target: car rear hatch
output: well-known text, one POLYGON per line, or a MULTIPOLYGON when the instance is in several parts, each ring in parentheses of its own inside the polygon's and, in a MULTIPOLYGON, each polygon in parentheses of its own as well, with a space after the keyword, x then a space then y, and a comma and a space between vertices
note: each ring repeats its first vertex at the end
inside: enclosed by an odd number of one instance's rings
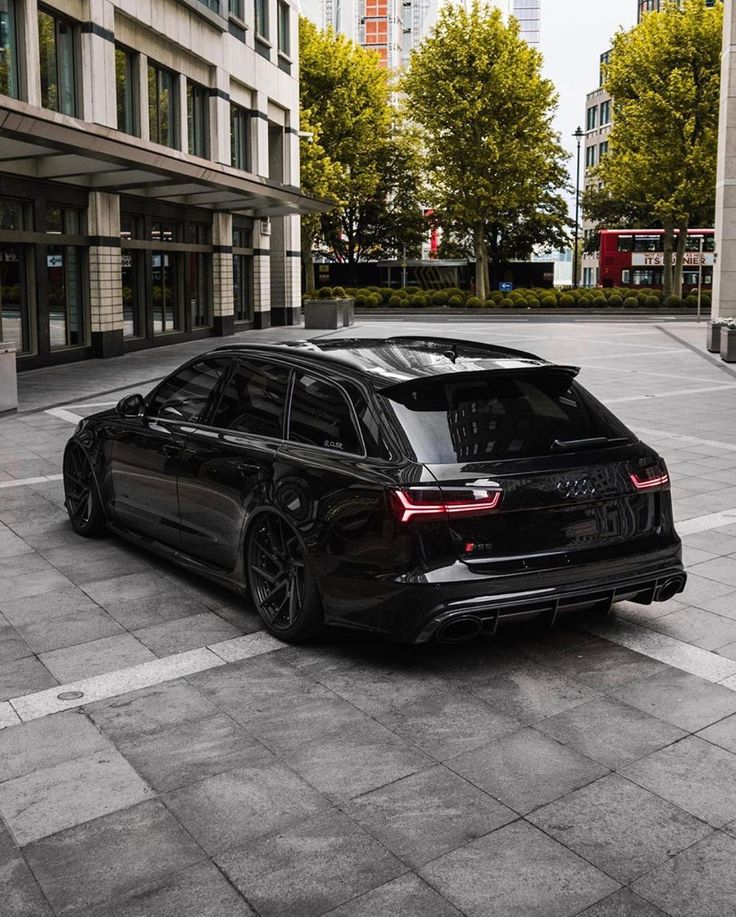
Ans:
POLYGON ((443 518, 448 522, 454 554, 481 572, 502 574, 547 569, 657 548, 663 528, 671 528, 666 470, 658 457, 574 380, 575 367, 542 366, 442 376, 402 383, 384 390, 411 449, 432 474, 438 486, 405 487, 394 498, 403 523, 408 524, 443 518))

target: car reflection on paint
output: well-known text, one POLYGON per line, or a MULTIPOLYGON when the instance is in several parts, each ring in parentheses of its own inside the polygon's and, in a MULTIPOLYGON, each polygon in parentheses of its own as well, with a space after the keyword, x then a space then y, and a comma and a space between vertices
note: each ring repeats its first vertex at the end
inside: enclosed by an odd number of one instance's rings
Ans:
POLYGON ((191 360, 145 396, 127 396, 116 407, 83 420, 67 445, 63 464, 66 504, 74 530, 89 537, 107 529, 251 597, 269 632, 294 642, 315 638, 325 625, 338 625, 408 641, 459 641, 496 630, 499 624, 539 616, 553 623, 561 612, 586 608, 608 611, 620 599, 644 603, 669 599, 685 587, 680 543, 674 528, 665 463, 576 381, 577 369, 503 347, 439 338, 396 337, 262 345, 232 344, 191 360))

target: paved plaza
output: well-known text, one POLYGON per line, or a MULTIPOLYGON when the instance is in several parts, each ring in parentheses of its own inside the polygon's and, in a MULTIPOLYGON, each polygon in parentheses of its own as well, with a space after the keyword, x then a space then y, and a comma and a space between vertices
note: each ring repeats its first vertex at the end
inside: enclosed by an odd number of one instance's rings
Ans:
MULTIPOLYGON (((336 632, 308 649, 288 647, 265 635, 250 604, 114 537, 90 542, 73 534, 65 517, 60 476, 62 449, 78 418, 150 386, 189 356, 217 345, 213 339, 25 374, 19 378, 21 411, 0 424, 0 915, 111 917, 460 917, 731 917, 736 911, 736 369, 704 351, 705 327, 692 321, 536 320, 366 321, 336 336, 433 333, 501 343, 582 367, 580 380, 667 459, 689 582, 678 599, 647 607, 621 602, 608 619, 589 613, 566 618, 552 631, 537 623, 505 629, 495 638, 462 645, 407 647, 336 632)), ((302 339, 304 329, 287 328, 243 334, 246 341, 302 339)))

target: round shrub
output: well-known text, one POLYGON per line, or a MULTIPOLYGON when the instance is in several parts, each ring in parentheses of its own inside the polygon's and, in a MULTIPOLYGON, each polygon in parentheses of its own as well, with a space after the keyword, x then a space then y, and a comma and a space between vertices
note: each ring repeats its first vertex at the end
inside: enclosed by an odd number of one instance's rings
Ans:
POLYGON ((557 307, 558 301, 556 295, 547 292, 542 296, 540 301, 542 307, 548 309, 557 307))
POLYGON ((466 294, 464 291, 459 288, 455 287, 449 287, 444 290, 448 298, 448 302, 451 297, 455 296, 460 297, 464 301, 466 294))
POLYGON ((329 299, 333 298, 333 289, 330 287, 321 287, 318 291, 318 299, 329 299))
POLYGON ((340 286, 337 286, 332 289, 332 297, 339 299, 343 299, 347 296, 346 292, 344 288, 340 286))
POLYGON ((541 304, 539 299, 535 296, 531 296, 526 299, 526 304, 528 308, 539 308, 541 304))
POLYGON ((303 299, 308 300, 317 298, 317 289, 311 289, 306 291, 303 295, 303 299))
POLYGON ((358 293, 354 299, 354 303, 356 308, 365 308, 368 303, 368 297, 362 293, 358 293))
POLYGON ((661 303, 661 299, 655 295, 651 294, 645 297, 645 307, 649 309, 657 309, 661 303))
POLYGON ((623 306, 628 309, 637 308, 639 305, 639 298, 634 295, 630 295, 625 298, 623 302, 623 306))
POLYGON ((620 308, 623 304, 623 300, 622 296, 617 293, 613 293, 607 297, 608 306, 613 307, 620 308))
POLYGON ((432 305, 437 306, 443 306, 447 305, 448 301, 448 297, 444 290, 437 290, 432 293, 431 297, 431 301, 432 305))
POLYGON ((496 290, 491 293, 488 299, 495 303, 499 303, 505 297, 501 291, 496 290))
POLYGON ((511 299, 507 297, 503 297, 497 304, 502 308, 514 308, 514 303, 511 299))
POLYGON ((383 303, 388 303, 391 296, 392 292, 390 288, 379 288, 377 292, 381 296, 383 303))
POLYGON ((689 307, 693 308, 697 308, 697 295, 690 293, 685 299, 685 304, 689 307))
POLYGON ((482 304, 481 299, 476 296, 469 296, 465 303, 466 307, 471 308, 480 308, 482 304))
POLYGON ((389 306, 395 308, 404 305, 404 298, 395 294, 390 296, 388 303, 389 306))
POLYGON ((594 299, 592 295, 586 293, 581 295, 579 301, 579 305, 582 307, 591 307, 594 303, 594 299))
POLYGON ((684 304, 683 300, 679 296, 673 295, 669 295, 665 301, 665 306, 669 309, 682 308, 684 304))
POLYGON ((398 295, 403 298, 409 298, 411 292, 406 288, 400 288, 395 291, 395 295, 398 295))
POLYGON ((448 300, 448 305, 452 308, 459 308, 463 306, 463 297, 459 295, 451 295, 448 300))
POLYGON ((565 293, 560 296, 559 301, 559 306, 565 308, 573 307, 576 303, 575 297, 569 293, 565 293))
POLYGON ((409 297, 409 301, 412 306, 419 308, 423 308, 427 306, 427 298, 424 294, 420 293, 415 293, 409 297))
POLYGON ((374 307, 378 307, 383 305, 383 298, 381 293, 373 293, 370 298, 370 304, 374 307))

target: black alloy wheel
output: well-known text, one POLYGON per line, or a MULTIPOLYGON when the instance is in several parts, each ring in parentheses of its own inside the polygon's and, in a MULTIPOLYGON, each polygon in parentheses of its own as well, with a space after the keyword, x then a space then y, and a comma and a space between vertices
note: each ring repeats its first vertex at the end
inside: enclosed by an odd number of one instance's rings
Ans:
POLYGON ((102 533, 105 527, 105 519, 94 476, 92 467, 83 449, 77 443, 72 443, 65 452, 63 466, 63 478, 65 498, 65 504, 72 526, 77 533, 85 537, 94 537, 102 533))
POLYGON ((315 637, 322 629, 322 610, 316 582, 310 569, 302 539, 289 522, 274 512, 264 511, 257 517, 250 530, 247 549, 247 568, 252 597, 258 612, 268 630, 279 638, 293 642, 305 642, 315 637))

